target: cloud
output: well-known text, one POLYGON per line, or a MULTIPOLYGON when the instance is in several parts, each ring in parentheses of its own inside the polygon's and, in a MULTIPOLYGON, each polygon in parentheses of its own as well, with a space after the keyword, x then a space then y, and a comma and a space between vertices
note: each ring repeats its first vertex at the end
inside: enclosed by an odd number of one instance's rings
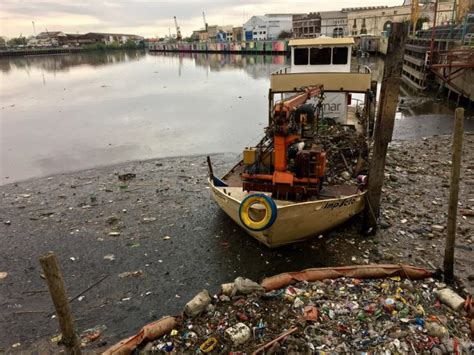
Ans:
MULTIPOLYGON (((203 27, 202 11, 206 12, 207 23, 212 24, 240 26, 253 15, 262 15, 266 13, 302 13, 312 11, 335 10, 356 5, 352 0, 334 0, 330 2, 302 0, 285 1, 279 0, 264 0, 258 1, 242 0, 238 1, 232 0, 209 1, 187 0, 162 1, 158 0, 47 0, 2 0, 0 7, 0 34, 8 37, 17 36, 21 33, 26 36, 34 33, 31 21, 35 21, 37 32, 42 32, 46 27, 50 31, 63 31, 69 33, 97 31, 113 31, 138 34, 148 37, 167 34, 169 28, 175 33, 173 16, 177 16, 178 22, 184 35, 190 35, 192 31, 203 27)), ((403 0, 366 0, 363 5, 400 5, 403 0)))

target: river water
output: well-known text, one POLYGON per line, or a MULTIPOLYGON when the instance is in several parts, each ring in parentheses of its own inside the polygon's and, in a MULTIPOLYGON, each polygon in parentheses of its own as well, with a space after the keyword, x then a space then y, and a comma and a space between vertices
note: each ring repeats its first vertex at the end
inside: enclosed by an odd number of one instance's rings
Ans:
MULTIPOLYGON (((42 176, 135 160, 164 157, 225 152, 240 152, 244 146, 257 141, 267 120, 269 73, 287 64, 287 59, 282 56, 252 56, 209 54, 153 54, 142 52, 85 53, 66 55, 0 59, 0 184, 42 176)), ((397 116, 394 139, 405 139, 450 132, 454 108, 444 102, 409 98, 397 116)), ((381 79, 383 63, 379 57, 367 61, 377 79, 381 79)), ((473 120, 467 120, 467 129, 474 130, 473 120)))

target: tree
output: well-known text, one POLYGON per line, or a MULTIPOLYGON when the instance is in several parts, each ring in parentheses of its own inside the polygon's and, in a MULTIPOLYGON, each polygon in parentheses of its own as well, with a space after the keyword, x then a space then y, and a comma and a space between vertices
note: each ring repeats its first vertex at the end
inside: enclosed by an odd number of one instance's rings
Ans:
POLYGON ((23 46, 27 44, 27 41, 25 37, 20 37, 16 38, 13 38, 7 41, 7 45, 13 47, 14 47, 18 46, 23 45, 23 46))
POLYGON ((278 39, 285 39, 290 38, 292 37, 292 33, 289 31, 283 31, 285 30, 281 31, 279 35, 278 34, 278 39))
POLYGON ((127 49, 136 49, 138 48, 137 44, 133 41, 131 40, 127 40, 127 42, 122 45, 122 48, 127 49))

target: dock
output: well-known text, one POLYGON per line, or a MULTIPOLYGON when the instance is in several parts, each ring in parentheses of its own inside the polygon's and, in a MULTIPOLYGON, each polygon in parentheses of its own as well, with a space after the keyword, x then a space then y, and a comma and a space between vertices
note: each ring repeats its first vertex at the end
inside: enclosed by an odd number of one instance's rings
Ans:
POLYGON ((289 40, 274 40, 272 41, 249 41, 227 42, 203 42, 185 43, 181 42, 173 43, 160 43, 149 46, 149 52, 185 52, 208 53, 250 54, 279 55, 285 55, 289 54, 288 44, 289 40))

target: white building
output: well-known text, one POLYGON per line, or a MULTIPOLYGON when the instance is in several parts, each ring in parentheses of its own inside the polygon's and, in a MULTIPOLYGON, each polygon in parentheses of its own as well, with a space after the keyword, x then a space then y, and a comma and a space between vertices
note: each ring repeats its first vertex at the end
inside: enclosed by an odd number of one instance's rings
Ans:
POLYGON ((347 13, 342 11, 326 11, 320 12, 321 20, 321 35, 331 37, 343 37, 348 35, 347 20, 347 13))
POLYGON ((267 14, 264 16, 252 16, 243 26, 243 40, 247 41, 254 40, 268 40, 277 39, 282 31, 291 32, 292 28, 292 14, 286 14, 282 15, 278 14, 267 14))

